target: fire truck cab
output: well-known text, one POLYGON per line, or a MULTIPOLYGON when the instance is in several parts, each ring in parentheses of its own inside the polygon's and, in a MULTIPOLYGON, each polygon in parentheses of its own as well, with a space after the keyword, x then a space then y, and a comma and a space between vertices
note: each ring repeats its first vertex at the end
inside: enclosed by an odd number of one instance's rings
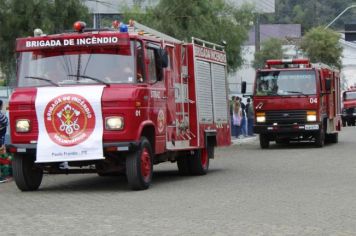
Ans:
POLYGON ((299 141, 305 140, 314 141, 318 147, 323 147, 326 140, 334 143, 338 143, 338 132, 341 128, 340 109, 340 81, 339 72, 323 64, 311 64, 308 59, 294 59, 292 60, 267 60, 265 68, 257 70, 254 86, 253 95, 253 101, 255 113, 255 119, 254 132, 258 134, 261 148, 268 148, 271 141, 278 143, 287 143, 294 140, 299 141))
POLYGON ((198 39, 192 38, 192 43, 186 43, 133 21, 128 25, 121 23, 117 29, 86 29, 83 22, 74 23, 75 32, 22 38, 18 39, 16 49, 18 56, 17 87, 10 98, 9 109, 11 128, 11 143, 7 149, 14 154, 13 167, 14 179, 19 189, 23 191, 37 190, 41 184, 43 173, 56 174, 87 173, 93 172, 103 176, 107 175, 126 174, 130 188, 137 190, 148 189, 152 179, 153 165, 166 161, 177 162, 180 174, 203 175, 207 173, 209 166, 209 159, 214 158, 214 147, 231 145, 226 84, 226 56, 224 47, 198 39))
POLYGON ((356 122, 356 86, 351 86, 350 88, 342 93, 343 102, 342 115, 342 122, 343 126, 347 126, 345 125, 351 126, 355 126, 356 122))

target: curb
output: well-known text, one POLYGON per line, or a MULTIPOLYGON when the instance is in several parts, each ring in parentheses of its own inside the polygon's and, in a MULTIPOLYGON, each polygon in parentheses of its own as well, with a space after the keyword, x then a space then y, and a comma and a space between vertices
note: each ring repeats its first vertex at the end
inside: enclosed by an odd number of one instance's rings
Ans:
POLYGON ((251 137, 246 137, 237 139, 233 138, 235 139, 231 139, 231 145, 237 145, 247 143, 251 143, 258 140, 258 136, 255 136, 251 137))

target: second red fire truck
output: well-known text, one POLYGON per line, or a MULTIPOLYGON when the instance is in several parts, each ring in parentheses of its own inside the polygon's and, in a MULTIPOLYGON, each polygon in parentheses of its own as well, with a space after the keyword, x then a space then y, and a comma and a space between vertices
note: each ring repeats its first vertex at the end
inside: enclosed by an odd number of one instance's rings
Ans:
POLYGON ((343 126, 347 126, 345 125, 351 126, 355 126, 356 122, 356 86, 351 86, 349 89, 343 92, 343 103, 342 116, 342 120, 343 126))
MULTIPOLYGON (((334 143, 338 142, 338 133, 341 128, 341 120, 340 111, 341 107, 340 98, 340 77, 338 71, 323 64, 311 64, 308 59, 294 59, 292 60, 267 60, 265 68, 261 69, 256 72, 256 76, 253 94, 253 102, 255 110, 255 123, 254 130, 259 136, 260 144, 261 148, 268 148, 271 141, 279 143, 284 143, 295 140, 299 141, 304 140, 314 141, 318 147, 323 147, 326 140, 334 143)), ((246 84, 243 88, 245 91, 246 84)))
POLYGON ((230 145, 230 130, 227 97, 226 74, 226 55, 223 47, 212 43, 193 38, 191 43, 186 43, 134 22, 129 25, 120 24, 119 29, 86 29, 84 22, 78 22, 74 25, 76 32, 51 35, 44 35, 39 31, 37 36, 18 39, 16 49, 18 57, 17 87, 9 100, 9 109, 11 128, 11 144, 7 149, 14 154, 13 166, 14 178, 19 190, 28 191, 39 189, 42 179, 43 173, 82 173, 95 172, 101 175, 126 174, 130 188, 137 190, 148 189, 152 179, 153 165, 166 161, 177 162, 180 174, 202 175, 207 173, 209 166, 209 159, 214 158, 214 147, 230 145))

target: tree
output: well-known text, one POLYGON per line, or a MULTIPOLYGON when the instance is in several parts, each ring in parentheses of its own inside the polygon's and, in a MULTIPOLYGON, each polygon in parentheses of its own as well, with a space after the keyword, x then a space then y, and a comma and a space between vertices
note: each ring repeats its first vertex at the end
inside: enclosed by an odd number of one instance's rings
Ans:
POLYGON ((306 54, 310 58, 311 62, 321 62, 334 67, 341 68, 342 47, 339 43, 340 35, 334 31, 329 29, 325 29, 322 27, 316 27, 307 32, 302 39, 300 47, 306 54))
POLYGON ((8 79, 14 79, 15 69, 15 46, 16 38, 31 36, 35 28, 41 28, 46 33, 52 33, 61 32, 65 29, 70 29, 73 23, 79 19, 88 20, 89 16, 88 9, 82 4, 81 0, 51 0, 0 0, 0 67, 2 71, 8 79))
POLYGON ((228 63, 228 69, 230 72, 234 71, 242 64, 241 51, 241 45, 247 39, 247 35, 251 20, 253 20, 252 7, 248 5, 238 8, 232 5, 227 4, 224 0, 160 0, 158 4, 154 7, 147 7, 144 12, 136 7, 129 9, 125 14, 125 22, 132 18, 139 22, 175 38, 189 42, 191 41, 191 37, 195 37, 218 44, 221 44, 224 40, 226 43, 226 48, 228 63))
POLYGON ((284 51, 282 47, 282 42, 280 39, 272 38, 262 43, 261 47, 261 51, 255 52, 255 58, 253 62, 253 67, 256 69, 263 68, 267 59, 282 59, 283 57, 284 51))

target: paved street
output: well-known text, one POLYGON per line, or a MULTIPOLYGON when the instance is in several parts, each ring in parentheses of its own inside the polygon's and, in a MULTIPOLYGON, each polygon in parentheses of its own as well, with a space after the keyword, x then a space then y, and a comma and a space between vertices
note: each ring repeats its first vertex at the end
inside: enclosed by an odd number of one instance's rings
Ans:
POLYGON ((0 235, 47 235, 51 234, 74 235, 235 235, 356 235, 356 157, 355 153, 356 135, 356 127, 345 127, 339 138, 339 144, 332 144, 320 149, 309 144, 273 145, 267 150, 261 150, 257 141, 245 142, 226 148, 217 150, 216 159, 211 162, 211 171, 207 176, 195 177, 179 177, 175 164, 168 163, 157 166, 153 184, 149 190, 137 192, 128 190, 125 179, 121 177, 99 177, 93 175, 45 176, 40 191, 23 193, 18 190, 13 182, 0 185, 0 235))

